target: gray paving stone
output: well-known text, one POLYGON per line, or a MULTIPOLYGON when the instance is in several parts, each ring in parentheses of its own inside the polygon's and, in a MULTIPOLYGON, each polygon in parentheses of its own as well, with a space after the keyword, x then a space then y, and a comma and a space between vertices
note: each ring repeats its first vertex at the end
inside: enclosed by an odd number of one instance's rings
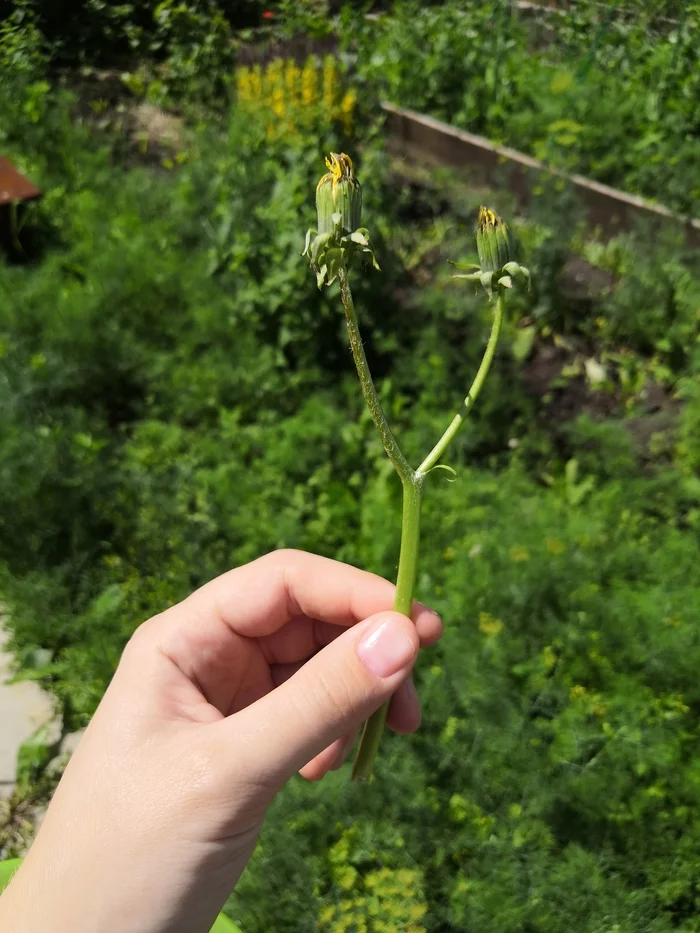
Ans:
POLYGON ((11 676, 11 658, 5 647, 8 639, 7 633, 2 626, 2 619, 0 615, 0 798, 6 798, 11 794, 14 784, 18 751, 20 747, 38 727, 54 720, 54 710, 50 697, 33 682, 6 683, 11 676))

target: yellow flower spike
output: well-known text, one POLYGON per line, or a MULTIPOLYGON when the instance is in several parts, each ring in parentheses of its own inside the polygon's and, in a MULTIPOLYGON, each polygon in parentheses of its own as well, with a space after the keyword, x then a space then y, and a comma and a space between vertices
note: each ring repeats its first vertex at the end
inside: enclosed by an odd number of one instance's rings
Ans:
POLYGON ((318 84, 317 61, 314 57, 309 57, 306 62, 302 71, 301 80, 301 95, 303 108, 313 108, 316 104, 318 100, 318 84))
POLYGON ((280 117, 284 117, 286 112, 286 101, 284 88, 280 86, 274 86, 271 96, 272 109, 276 116, 280 117))
POLYGON ((262 98, 266 103, 270 103, 271 101, 274 88, 274 73, 271 69, 271 65, 268 65, 261 73, 261 94, 262 98))
POLYGON ((279 59, 270 64, 270 81, 273 92, 280 91, 283 95, 285 92, 284 72, 285 64, 283 59, 279 59))
POLYGON ((294 111, 298 108, 300 100, 301 82, 301 70, 294 60, 289 60, 286 65, 284 78, 287 96, 294 111))
POLYGON ((251 87, 250 82, 250 72, 248 68, 243 67, 236 69, 235 78, 237 99, 241 102, 246 102, 250 100, 251 87))
POLYGON ((324 60, 323 69, 323 105, 326 112, 329 115, 333 114, 337 95, 337 71, 335 59, 331 56, 327 56, 324 60))
POLYGON ((250 74, 250 83, 251 99, 256 101, 261 99, 262 95, 262 74, 260 66, 256 65, 250 74))
POLYGON ((357 95, 353 89, 343 89, 336 60, 331 55, 322 60, 310 55, 302 68, 292 59, 275 59, 265 67, 240 67, 235 70, 236 98, 240 106, 254 107, 261 104, 270 109, 268 138, 278 138, 311 128, 317 131, 335 125, 348 137, 353 133, 356 116, 357 95))
POLYGON ((345 135, 351 136, 354 125, 354 118, 357 99, 356 93, 354 89, 348 89, 343 97, 340 106, 340 118, 345 135))

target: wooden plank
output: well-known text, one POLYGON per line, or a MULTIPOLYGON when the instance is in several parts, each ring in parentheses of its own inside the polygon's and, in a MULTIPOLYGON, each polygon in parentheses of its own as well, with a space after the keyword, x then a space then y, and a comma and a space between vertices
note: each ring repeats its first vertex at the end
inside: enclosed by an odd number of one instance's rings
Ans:
POLYGON ((28 179, 18 172, 7 158, 0 157, 0 206, 41 197, 41 192, 28 179))
MULTIPOLYGON (((536 2, 536 0, 516 0, 513 5, 516 12, 525 16, 532 15, 569 17, 572 13, 576 12, 577 5, 575 1, 564 6, 557 6, 549 2, 536 2)), ((662 23, 670 29, 677 28, 680 24, 679 20, 665 16, 660 15, 654 19, 654 23, 662 23)), ((383 12, 371 12, 366 14, 365 18, 371 21, 378 21, 387 18, 390 14, 383 12)), ((636 12, 622 5, 615 11, 618 18, 626 15, 633 18, 637 16, 636 12)), ((607 13, 609 9, 608 3, 602 1, 594 4, 599 7, 602 13, 607 13)), ((695 25, 691 22, 686 22, 686 28, 694 29, 695 25)))
POLYGON ((669 222, 683 228, 688 245, 700 249, 700 220, 681 216, 664 207, 583 177, 554 170, 538 160, 508 147, 497 145, 484 138, 456 128, 428 116, 385 102, 381 105, 386 115, 390 149, 403 157, 459 169, 468 169, 477 182, 486 185, 505 182, 522 207, 526 207, 530 201, 532 188, 543 174, 558 176, 573 187, 584 208, 588 224, 610 238, 621 232, 633 229, 638 222, 656 224, 669 222))
MULTIPOLYGON (((568 16, 576 12, 580 4, 575 0, 564 1, 564 6, 556 6, 549 2, 536 2, 536 0, 516 0, 515 6, 518 11, 527 14, 568 16)), ((662 23, 670 29, 679 27, 682 23, 677 19, 663 15, 659 15, 654 18, 654 23, 662 23)), ((637 18, 638 12, 622 4, 615 11, 616 18, 622 18, 626 16, 633 19, 637 18)), ((599 8, 602 13, 608 13, 610 4, 600 1, 593 4, 599 8)), ((695 29, 694 23, 686 21, 685 26, 690 29, 695 29)))

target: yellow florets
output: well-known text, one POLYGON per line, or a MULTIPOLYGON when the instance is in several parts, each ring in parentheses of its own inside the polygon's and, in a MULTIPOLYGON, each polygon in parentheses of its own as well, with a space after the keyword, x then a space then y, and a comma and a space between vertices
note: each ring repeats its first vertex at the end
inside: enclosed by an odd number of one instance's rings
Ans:
POLYGON ((336 60, 330 55, 322 61, 312 55, 301 68, 294 60, 276 59, 263 70, 259 66, 238 68, 235 74, 236 95, 239 106, 260 111, 267 108, 271 119, 266 128, 270 138, 300 130, 313 131, 336 123, 346 136, 350 136, 354 129, 357 95, 353 89, 343 89, 336 60))
POLYGON ((329 171, 327 175, 323 176, 319 181, 317 188, 329 181, 331 182, 334 189, 340 180, 344 178, 354 181, 355 177, 352 159, 344 153, 331 153, 330 156, 325 158, 325 164, 329 171))
POLYGON ((362 198, 360 185, 355 175, 351 158, 344 153, 332 153, 324 161, 329 171, 319 180, 316 190, 316 197, 319 234, 331 234, 335 227, 334 215, 339 214, 341 219, 341 228, 350 234, 360 227, 362 198))

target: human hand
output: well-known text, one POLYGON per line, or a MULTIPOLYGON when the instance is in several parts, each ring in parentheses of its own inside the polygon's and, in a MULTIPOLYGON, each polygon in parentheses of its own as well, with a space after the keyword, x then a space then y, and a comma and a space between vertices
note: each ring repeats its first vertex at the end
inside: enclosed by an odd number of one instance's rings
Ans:
POLYGON ((140 626, 128 644, 114 677, 63 776, 29 855, 0 901, 0 929, 26 933, 207 933, 253 851, 267 806, 295 771, 312 780, 341 765, 361 722, 392 696, 388 725, 407 733, 419 727, 420 711, 410 672, 420 646, 434 643, 442 634, 439 616, 414 603, 413 622, 390 610, 395 587, 381 578, 337 562, 298 551, 278 551, 215 579, 179 604, 140 626))

